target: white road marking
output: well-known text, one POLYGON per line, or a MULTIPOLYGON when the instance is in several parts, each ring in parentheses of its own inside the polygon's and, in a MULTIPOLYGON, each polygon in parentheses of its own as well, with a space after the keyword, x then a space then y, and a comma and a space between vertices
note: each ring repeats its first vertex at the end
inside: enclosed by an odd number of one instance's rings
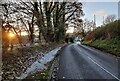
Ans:
POLYGON ((91 58, 89 56, 88 58, 97 65, 102 69, 108 73, 115 78, 120 81, 120 79, 110 72, 100 65, 91 58))

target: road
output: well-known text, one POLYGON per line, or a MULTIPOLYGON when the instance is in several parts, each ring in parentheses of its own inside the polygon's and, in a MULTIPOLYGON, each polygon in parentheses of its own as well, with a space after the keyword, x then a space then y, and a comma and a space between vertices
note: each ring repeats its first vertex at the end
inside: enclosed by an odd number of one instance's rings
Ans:
POLYGON ((59 70, 58 75, 59 79, 77 79, 75 80, 84 79, 109 79, 109 81, 115 79, 113 80, 117 81, 119 80, 118 75, 118 61, 116 57, 113 57, 113 56, 98 50, 87 46, 75 44, 71 44, 69 45, 68 45, 64 47, 63 48, 59 53, 60 54, 59 59, 59 70))

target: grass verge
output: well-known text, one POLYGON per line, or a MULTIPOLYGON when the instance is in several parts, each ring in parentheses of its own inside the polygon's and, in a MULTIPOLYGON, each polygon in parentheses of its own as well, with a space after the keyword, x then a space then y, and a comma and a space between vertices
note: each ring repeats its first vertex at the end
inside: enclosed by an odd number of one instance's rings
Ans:
POLYGON ((107 52, 119 57, 120 57, 120 40, 119 42, 120 39, 118 38, 113 38, 111 39, 107 39, 101 40, 103 39, 98 39, 94 41, 83 41, 82 44, 88 45, 96 48, 107 52))

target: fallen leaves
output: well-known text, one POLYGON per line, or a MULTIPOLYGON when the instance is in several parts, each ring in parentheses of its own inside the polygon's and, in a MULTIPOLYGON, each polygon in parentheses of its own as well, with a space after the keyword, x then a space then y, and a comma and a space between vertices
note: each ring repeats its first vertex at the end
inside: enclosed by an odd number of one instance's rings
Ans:
MULTIPOLYGON (((43 57, 44 55, 45 54, 54 48, 58 46, 58 44, 52 44, 48 46, 42 46, 28 47, 20 48, 15 50, 15 52, 11 53, 3 54, 3 58, 2 60, 3 64, 2 71, 2 78, 3 80, 12 79, 16 79, 16 77, 20 76, 24 71, 25 73, 25 70, 29 67, 30 67, 31 64, 37 60, 43 57)), ((43 74, 44 76, 44 73, 43 74)))

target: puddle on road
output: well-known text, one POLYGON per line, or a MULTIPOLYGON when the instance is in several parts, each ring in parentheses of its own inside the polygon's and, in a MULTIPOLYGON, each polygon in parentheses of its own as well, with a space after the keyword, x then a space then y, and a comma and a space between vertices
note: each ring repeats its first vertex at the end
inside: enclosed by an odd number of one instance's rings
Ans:
POLYGON ((46 68, 45 64, 46 64, 54 59, 55 55, 57 54, 58 50, 60 50, 61 47, 57 48, 55 48, 55 49, 46 54, 45 55, 45 56, 40 59, 39 59, 35 62, 29 67, 27 69, 24 73, 22 73, 20 77, 17 77, 17 79, 22 79, 20 80, 24 79, 29 75, 34 73, 38 71, 40 71, 46 68))

